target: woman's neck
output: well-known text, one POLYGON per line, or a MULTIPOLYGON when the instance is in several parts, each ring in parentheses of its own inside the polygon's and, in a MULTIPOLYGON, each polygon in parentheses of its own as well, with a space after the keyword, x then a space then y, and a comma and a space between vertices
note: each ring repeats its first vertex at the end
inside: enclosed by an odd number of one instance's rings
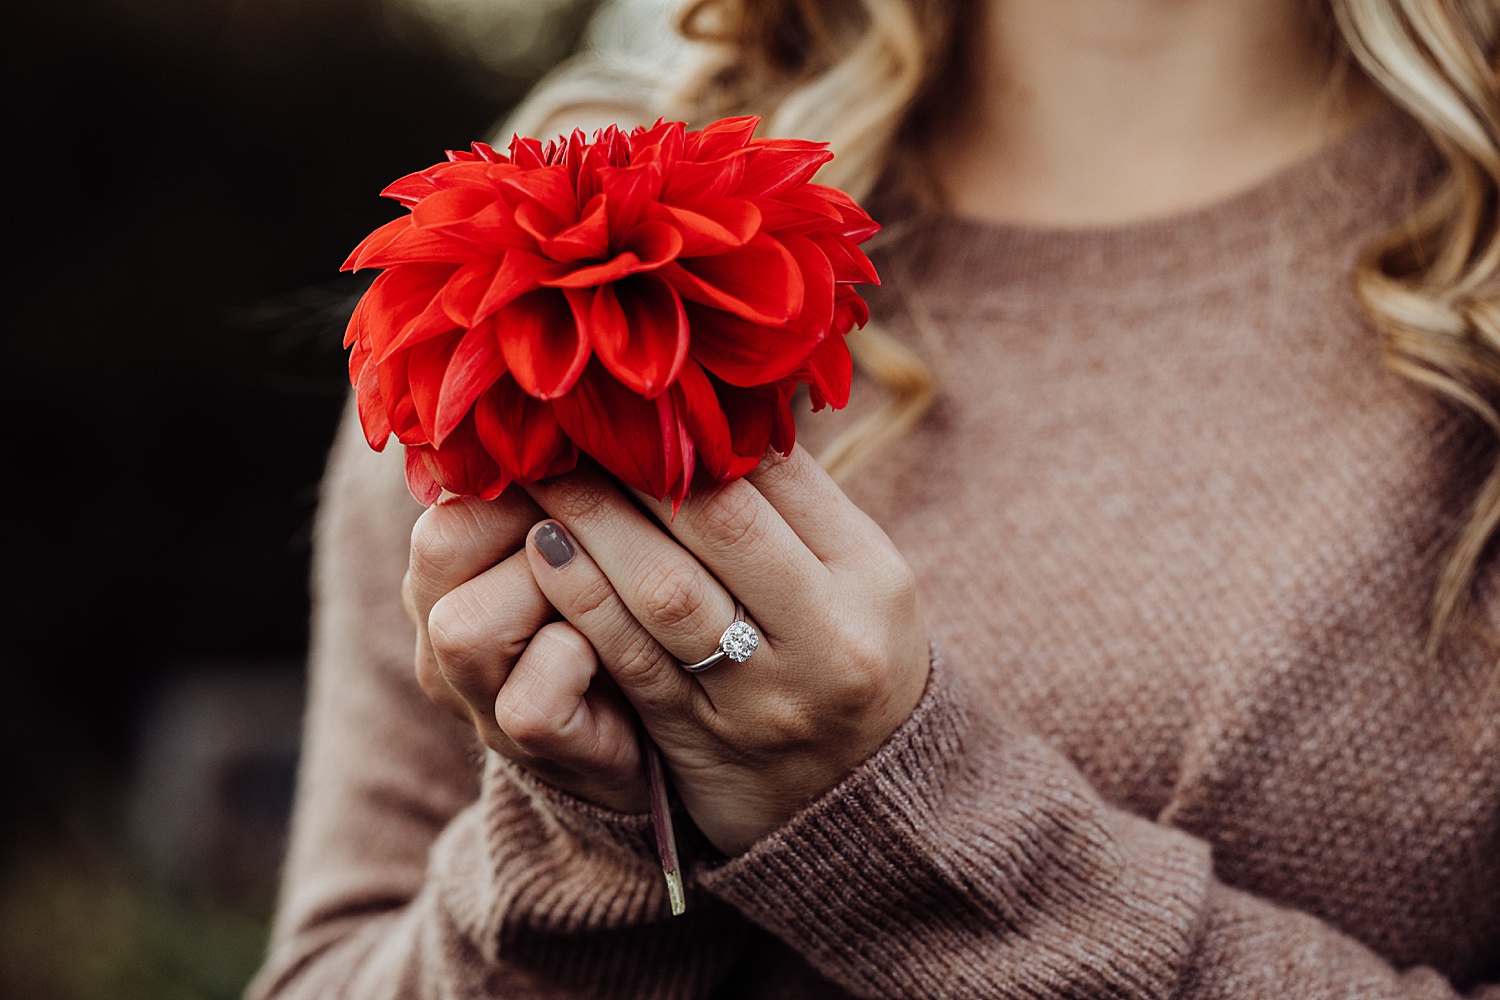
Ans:
POLYGON ((937 130, 932 159, 936 180, 952 212, 982 220, 1062 227, 1110 225, 1172 214, 1224 198, 1306 156, 1368 115, 1381 101, 1352 68, 1340 86, 1333 60, 1306 0, 977 0, 981 23, 962 25, 968 48, 966 96, 937 130))

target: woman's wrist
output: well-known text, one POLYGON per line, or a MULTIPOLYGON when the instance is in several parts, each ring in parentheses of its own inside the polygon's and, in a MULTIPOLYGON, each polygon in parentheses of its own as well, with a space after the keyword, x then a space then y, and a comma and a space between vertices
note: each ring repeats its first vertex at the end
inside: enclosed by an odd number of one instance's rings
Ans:
POLYGON ((789 808, 761 813, 756 827, 749 816, 742 823, 747 834, 738 850, 722 851, 701 870, 709 872, 753 855, 795 844, 829 809, 840 809, 839 803, 867 799, 873 786, 890 789, 911 810, 921 811, 926 803, 935 803, 945 792, 945 775, 948 764, 957 760, 958 735, 968 719, 961 700, 954 695, 953 682, 935 645, 929 644, 929 668, 917 704, 882 742, 863 758, 842 769, 834 780, 827 781, 789 808))

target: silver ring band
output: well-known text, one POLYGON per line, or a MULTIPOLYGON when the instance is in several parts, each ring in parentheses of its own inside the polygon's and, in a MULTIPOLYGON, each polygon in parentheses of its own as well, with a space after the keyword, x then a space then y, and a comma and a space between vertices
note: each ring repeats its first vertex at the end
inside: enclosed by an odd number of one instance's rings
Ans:
POLYGON ((682 663, 682 668, 688 672, 696 674, 706 670, 727 658, 740 662, 745 662, 759 645, 760 637, 754 627, 744 620, 744 610, 742 605, 736 601, 734 618, 721 637, 717 649, 707 657, 693 664, 682 663))

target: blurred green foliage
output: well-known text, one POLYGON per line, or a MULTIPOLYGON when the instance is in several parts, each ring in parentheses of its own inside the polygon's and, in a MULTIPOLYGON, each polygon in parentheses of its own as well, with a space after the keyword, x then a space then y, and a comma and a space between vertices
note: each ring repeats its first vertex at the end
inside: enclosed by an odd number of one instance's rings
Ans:
POLYGON ((272 898, 263 889, 228 901, 204 890, 169 885, 138 864, 122 844, 90 848, 54 845, 22 849, 0 877, 0 995, 10 1000, 232 1000, 238 998, 263 957, 272 898))

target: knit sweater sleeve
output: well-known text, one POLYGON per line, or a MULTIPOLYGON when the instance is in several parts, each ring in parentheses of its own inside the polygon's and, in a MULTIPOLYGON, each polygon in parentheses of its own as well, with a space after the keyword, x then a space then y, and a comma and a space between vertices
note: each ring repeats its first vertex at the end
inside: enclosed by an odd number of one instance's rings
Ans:
POLYGON ((858 997, 939 1000, 963 998, 1180 998, 1184 1000, 1454 998, 1500 1000, 1500 984, 1474 987, 1464 995, 1431 968, 1398 969, 1324 921, 1230 887, 1215 878, 1209 846, 1203 840, 1107 805, 1063 754, 965 692, 965 681, 938 657, 923 699, 910 719, 860 769, 742 856, 701 868, 699 883, 798 952, 825 976, 858 997))
POLYGON ((413 673, 414 635, 398 599, 411 525, 419 510, 404 493, 399 456, 377 455, 366 448, 353 418, 346 420, 331 458, 317 530, 314 631, 304 749, 288 859, 268 960, 248 992, 252 1000, 592 997, 698 997, 710 991, 740 948, 749 924, 716 899, 695 899, 691 919, 670 918, 645 819, 594 807, 529 777, 493 752, 481 752, 472 731, 433 706, 420 692, 413 673))

